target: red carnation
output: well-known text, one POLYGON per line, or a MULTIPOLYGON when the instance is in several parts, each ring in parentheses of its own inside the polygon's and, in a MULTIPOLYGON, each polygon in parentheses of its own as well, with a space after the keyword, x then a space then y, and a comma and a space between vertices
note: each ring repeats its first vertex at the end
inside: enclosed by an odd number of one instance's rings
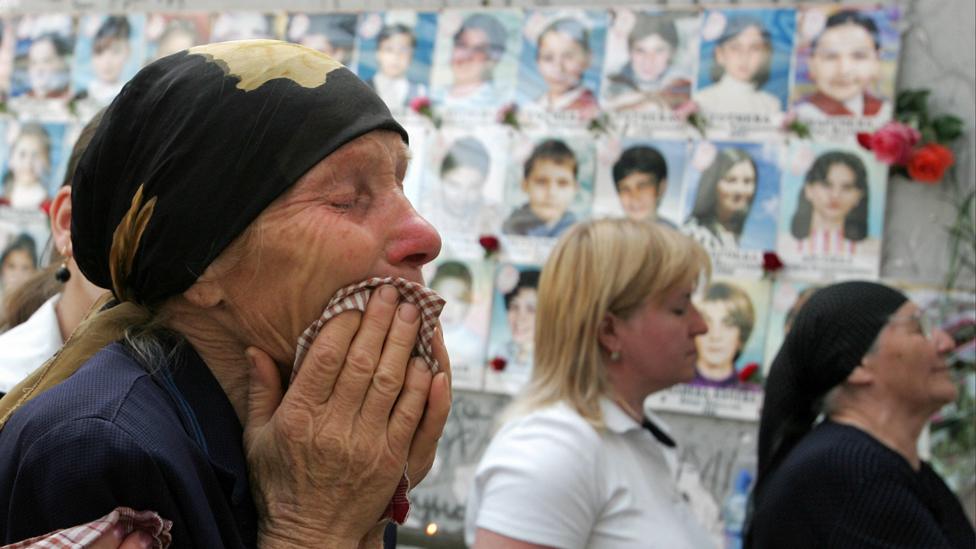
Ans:
POLYGON ((494 357, 489 363, 490 368, 496 372, 500 372, 504 370, 507 364, 507 362, 504 358, 500 357, 494 357))
POLYGON ((431 106, 431 102, 430 99, 424 96, 420 96, 412 99, 409 104, 411 110, 419 114, 427 114, 423 111, 429 110, 431 106))
POLYGON ((930 143, 913 151, 907 165, 908 172, 911 178, 918 181, 928 183, 936 183, 942 179, 947 168, 954 163, 954 156, 951 150, 944 146, 936 143, 930 143))
POLYGON ((758 377, 759 365, 755 362, 750 362, 738 373, 738 378, 741 383, 758 382, 758 377))
POLYGON ((500 241, 496 236, 492 235, 483 235, 479 237, 479 244, 484 248, 486 257, 498 251, 500 247, 500 241))
POLYGON ((765 273, 774 273, 780 270, 784 267, 784 264, 776 253, 772 251, 765 251, 763 254, 763 262, 762 267, 765 273))

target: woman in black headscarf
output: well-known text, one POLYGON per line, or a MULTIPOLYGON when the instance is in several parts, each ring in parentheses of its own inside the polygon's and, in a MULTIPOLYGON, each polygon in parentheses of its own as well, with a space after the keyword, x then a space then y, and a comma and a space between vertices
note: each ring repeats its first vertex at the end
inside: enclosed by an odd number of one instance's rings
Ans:
POLYGON ((406 135, 379 98, 349 70, 323 54, 293 44, 260 40, 194 47, 151 63, 129 82, 109 108, 76 171, 73 192, 72 246, 80 269, 89 280, 112 291, 111 300, 78 328, 58 355, 12 391, 0 408, 0 544, 92 520, 119 506, 154 510, 171 521, 174 547, 354 546, 379 537, 388 516, 402 519, 402 488, 426 475, 449 408, 448 363, 441 338, 434 336, 433 355, 445 371, 435 374, 411 355, 424 314, 389 284, 375 288, 364 312, 341 313, 311 342, 298 339, 341 287, 380 276, 421 282, 420 267, 438 254, 439 237, 408 203, 400 187, 407 161, 406 135), (296 341, 311 346, 286 395, 282 388, 296 360, 296 341))
POLYGON ((800 310, 770 370, 760 426, 758 475, 746 545, 753 548, 818 548, 879 547, 973 548, 976 537, 955 496, 917 452, 917 439, 931 415, 957 395, 944 355, 952 348, 952 340, 900 292, 873 282, 845 282, 817 290, 800 310), (825 419, 814 424, 821 413, 825 419))

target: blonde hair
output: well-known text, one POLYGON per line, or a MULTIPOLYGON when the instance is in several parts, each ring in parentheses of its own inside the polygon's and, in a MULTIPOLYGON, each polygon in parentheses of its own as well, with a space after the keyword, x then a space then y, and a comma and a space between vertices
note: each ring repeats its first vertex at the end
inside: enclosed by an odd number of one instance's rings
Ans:
POLYGON ((596 428, 604 427, 599 398, 613 393, 607 375, 605 352, 598 343, 598 331, 608 313, 626 319, 649 301, 658 302, 677 285, 695 282, 702 273, 709 278, 711 271, 709 257, 703 248, 689 237, 662 225, 627 219, 601 219, 575 225, 561 238, 543 268, 538 290, 533 374, 529 384, 502 416, 504 421, 563 400, 596 428))

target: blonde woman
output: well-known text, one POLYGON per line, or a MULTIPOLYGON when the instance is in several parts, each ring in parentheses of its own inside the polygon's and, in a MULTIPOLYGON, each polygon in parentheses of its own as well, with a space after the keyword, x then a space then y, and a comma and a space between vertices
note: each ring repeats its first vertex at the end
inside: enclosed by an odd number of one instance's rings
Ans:
POLYGON ((701 275, 710 273, 710 262, 703 248, 686 236, 665 227, 624 219, 602 219, 573 226, 559 242, 542 271, 538 292, 533 375, 527 388, 513 403, 477 469, 466 513, 466 541, 476 549, 556 547, 673 548, 712 547, 711 539, 693 517, 677 489, 671 467, 674 442, 660 425, 642 412, 646 396, 695 377, 695 338, 708 329, 690 298, 701 275))

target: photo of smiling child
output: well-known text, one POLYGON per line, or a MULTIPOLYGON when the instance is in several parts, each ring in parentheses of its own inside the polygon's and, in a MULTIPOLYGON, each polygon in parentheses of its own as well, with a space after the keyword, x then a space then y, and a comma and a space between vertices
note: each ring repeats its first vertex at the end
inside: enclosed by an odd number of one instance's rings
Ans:
POLYGON ((124 15, 89 15, 80 19, 73 75, 74 100, 87 103, 86 107, 93 111, 111 102, 125 84, 140 69, 144 56, 144 16, 140 14, 124 15))
POLYGON ((795 11, 791 9, 745 9, 741 10, 706 10, 702 20, 702 38, 698 79, 694 99, 704 114, 750 114, 771 115, 781 112, 786 104, 795 21, 795 11))
POLYGON ((405 110, 413 99, 429 95, 428 86, 433 49, 433 41, 436 34, 437 15, 433 13, 422 13, 395 10, 390 12, 366 14, 361 19, 359 29, 359 48, 357 64, 358 75, 375 90, 393 112, 405 110))
POLYGON ((599 111, 597 92, 599 86, 606 20, 605 12, 576 10, 570 11, 565 10, 557 11, 546 10, 527 13, 522 35, 523 39, 518 86, 518 103, 527 109, 548 112, 573 112, 585 119, 594 117, 599 111))
POLYGON ((592 162, 592 152, 589 147, 589 140, 580 138, 576 139, 549 137, 535 142, 519 173, 510 175, 507 200, 510 205, 520 204, 509 215, 502 224, 502 233, 509 235, 549 238, 555 238, 580 219, 588 215, 590 207, 593 171, 592 162), (518 180, 517 187, 511 183, 518 180))
POLYGON ((864 151, 836 143, 794 143, 790 150, 789 167, 783 180, 782 213, 777 250, 784 261, 799 268, 807 268, 822 273, 847 273, 868 276, 878 276, 886 183, 886 168, 864 151))
POLYGON ((619 112, 667 112, 690 99, 698 46, 698 16, 693 14, 638 11, 626 8, 610 9, 610 27, 607 38, 605 67, 606 71, 602 91, 604 107, 619 112))
POLYGON ((776 145, 739 142, 703 142, 695 144, 691 160, 685 174, 684 197, 685 220, 682 229, 710 251, 727 250, 746 250, 761 251, 773 249, 779 211, 779 190, 780 170, 778 164, 779 149, 776 145))
POLYGON ((810 6, 801 10, 799 17, 800 40, 798 45, 796 79, 793 94, 798 118, 809 120, 826 119, 832 117, 870 117, 883 122, 891 118, 895 68, 898 52, 898 10, 893 8, 857 9, 810 6))
POLYGON ((17 122, 12 121, 7 123, 4 133, 4 147, 0 169, 2 188, 2 197, 5 203, 16 209, 27 210, 35 210, 41 207, 50 196, 53 183, 60 180, 59 170, 62 157, 60 153, 66 126, 62 123, 17 122))

